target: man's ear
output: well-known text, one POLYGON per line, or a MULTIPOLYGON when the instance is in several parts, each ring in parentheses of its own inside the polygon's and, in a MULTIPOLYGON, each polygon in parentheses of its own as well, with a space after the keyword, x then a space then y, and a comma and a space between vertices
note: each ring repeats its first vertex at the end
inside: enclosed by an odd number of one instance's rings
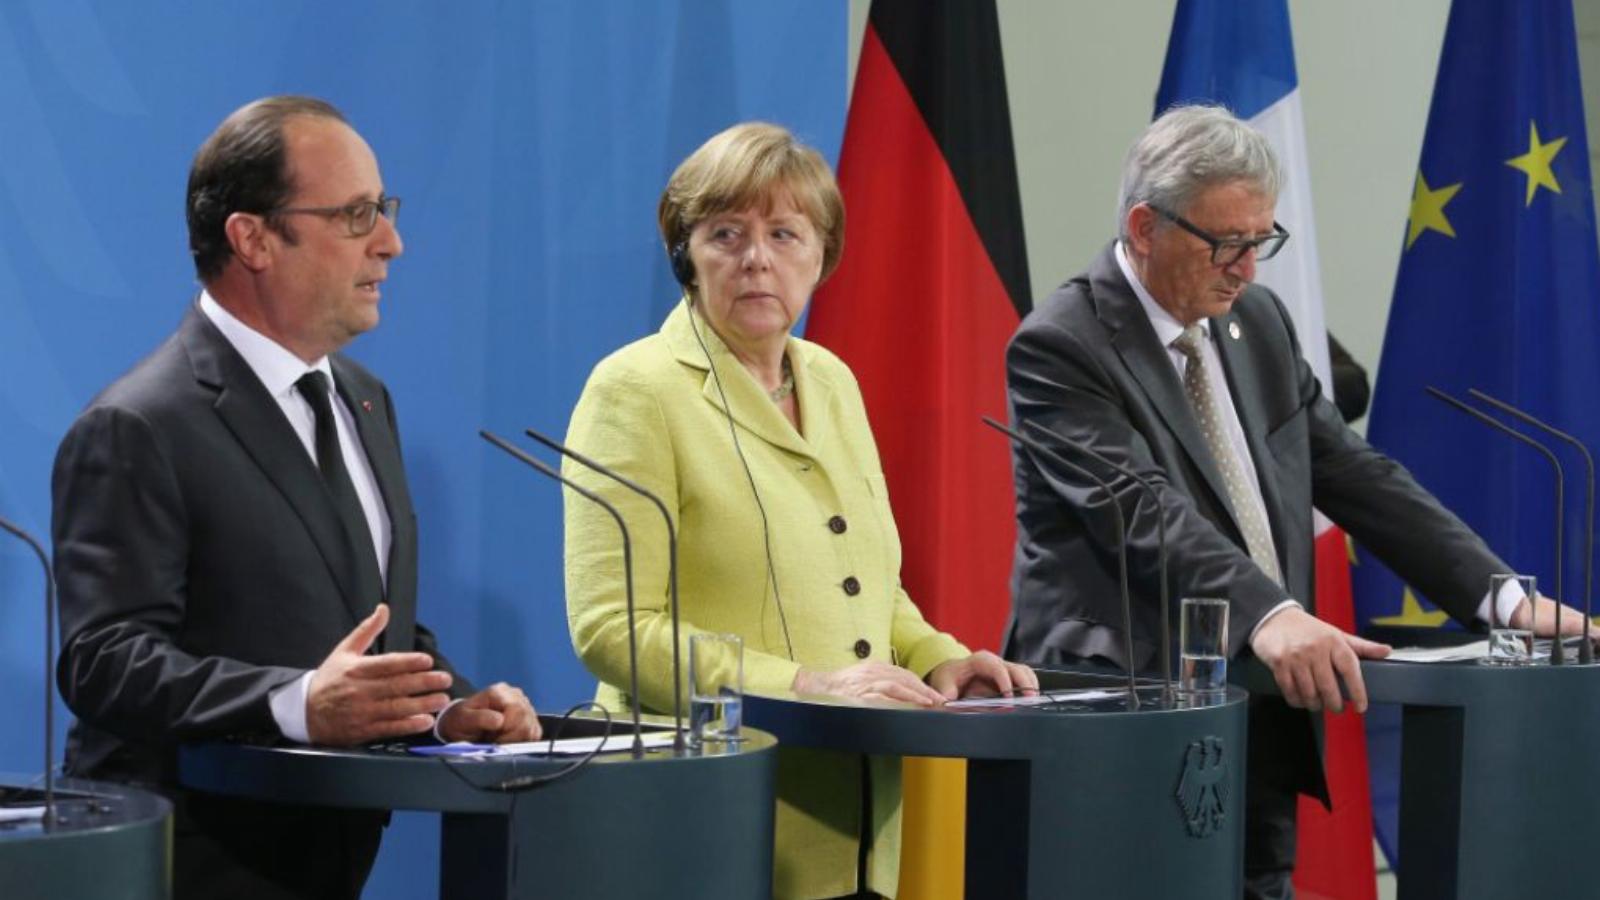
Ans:
POLYGON ((234 255, 245 268, 253 272, 260 272, 269 265, 278 236, 269 229, 263 217, 256 214, 236 212, 230 215, 223 226, 234 255))
POLYGON ((1129 245, 1133 251, 1142 257, 1149 255, 1155 229, 1158 225, 1158 215, 1148 204, 1140 203, 1131 208, 1127 214, 1126 225, 1129 245))

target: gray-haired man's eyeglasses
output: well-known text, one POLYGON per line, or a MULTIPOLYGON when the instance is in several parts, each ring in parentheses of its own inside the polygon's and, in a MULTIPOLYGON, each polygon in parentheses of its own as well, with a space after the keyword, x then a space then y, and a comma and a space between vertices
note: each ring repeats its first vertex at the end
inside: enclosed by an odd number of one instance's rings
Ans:
POLYGON ((1256 261, 1263 261, 1271 258, 1279 252, 1290 236, 1288 231, 1275 221, 1273 225, 1273 233, 1259 238, 1241 239, 1223 239, 1215 237, 1182 217, 1152 204, 1150 208, 1157 213, 1208 244, 1211 249, 1211 261, 1213 265, 1228 266, 1237 263, 1247 253, 1254 249, 1256 261))

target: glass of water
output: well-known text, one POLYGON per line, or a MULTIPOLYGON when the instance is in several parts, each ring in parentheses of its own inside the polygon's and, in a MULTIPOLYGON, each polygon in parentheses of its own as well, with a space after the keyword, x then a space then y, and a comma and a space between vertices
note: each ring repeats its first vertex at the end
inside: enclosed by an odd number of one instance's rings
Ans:
POLYGON ((689 746, 700 747, 707 743, 737 743, 740 739, 743 685, 742 666, 742 639, 735 634, 699 633, 691 636, 689 647, 690 719, 689 746))
POLYGON ((1487 655, 1482 660, 1485 664, 1510 666, 1527 665, 1533 663, 1533 632, 1531 628, 1514 628, 1509 621, 1510 613, 1520 605, 1521 597, 1531 604, 1536 596, 1536 581, 1534 576, 1511 574, 1490 575, 1489 634, 1487 655))
POLYGON ((1223 598, 1184 598, 1181 602, 1180 635, 1180 675, 1178 689, 1180 694, 1194 698, 1209 699, 1225 696, 1227 683, 1228 614, 1230 602, 1223 598))

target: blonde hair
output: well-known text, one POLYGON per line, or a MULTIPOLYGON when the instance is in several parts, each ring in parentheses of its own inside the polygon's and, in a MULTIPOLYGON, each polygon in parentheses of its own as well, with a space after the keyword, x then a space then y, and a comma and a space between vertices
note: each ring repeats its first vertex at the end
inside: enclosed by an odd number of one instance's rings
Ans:
POLYGON ((821 238, 823 243, 821 279, 825 280, 837 266, 842 251, 844 234, 844 205, 836 182, 823 156, 782 127, 761 121, 736 124, 709 139, 677 167, 664 189, 658 207, 659 228, 669 255, 681 246, 685 248, 694 227, 709 216, 759 206, 767 212, 779 194, 786 190, 821 238))

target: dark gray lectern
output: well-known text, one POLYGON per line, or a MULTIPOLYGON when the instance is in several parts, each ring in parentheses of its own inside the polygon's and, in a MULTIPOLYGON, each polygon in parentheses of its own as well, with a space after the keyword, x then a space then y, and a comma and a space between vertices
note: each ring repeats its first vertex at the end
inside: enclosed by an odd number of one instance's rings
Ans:
MULTIPOLYGON (((1141 710, 1128 711, 1124 696, 1092 702, 1063 702, 1050 708, 953 711, 855 704, 830 698, 749 695, 745 701, 745 720, 776 735, 784 745, 882 755, 968 758, 966 880, 968 897, 1047 898, 1211 898, 1235 900, 1242 894, 1242 836, 1247 694, 1236 687, 1214 705, 1196 708, 1161 708, 1159 687, 1143 687, 1141 710)), ((1115 686, 1117 682, 1078 673, 1040 671, 1046 690, 1115 686)))
MULTIPOLYGON (((167 801, 157 795, 116 784, 59 778, 56 782, 56 823, 46 830, 37 821, 0 824, 0 896, 8 900, 58 900, 62 898, 94 897, 109 900, 165 900, 171 893, 171 809, 167 801)), ((42 800, 42 792, 27 786, 28 780, 0 775, 0 808, 36 804, 42 800)))
MULTIPOLYGON (((636 760, 627 753, 606 753, 565 779, 520 793, 489 792, 472 787, 550 773, 571 763, 571 758, 514 757, 469 761, 389 753, 211 743, 184 747, 180 753, 180 780, 189 788, 234 796, 344 808, 442 811, 440 898, 607 898, 762 897, 771 893, 776 741, 769 735, 747 727, 742 744, 712 753, 653 751, 636 760)), ((554 720, 542 716, 547 734, 554 720)))
MULTIPOLYGON (((1370 702, 1402 705, 1398 900, 1502 900, 1506 898, 1591 898, 1600 896, 1600 873, 1586 862, 1600 845, 1600 782, 1592 775, 1600 759, 1600 666, 1491 667, 1472 662, 1422 663, 1363 661, 1362 671, 1370 702)), ((1271 677, 1262 667, 1239 667, 1250 690, 1277 693, 1271 677)), ((1387 629, 1372 636, 1402 646, 1419 644, 1418 636, 1387 629)), ((1445 637, 1470 641, 1480 636, 1430 630, 1419 637, 1432 644, 1445 637)))
POLYGON ((1363 662, 1363 674, 1371 701, 1402 704, 1399 900, 1452 897, 1467 900, 1515 897, 1588 898, 1600 896, 1600 873, 1587 861, 1600 845, 1600 783, 1593 775, 1600 762, 1600 667, 1546 666, 1506 669, 1470 663, 1419 663, 1363 662))

